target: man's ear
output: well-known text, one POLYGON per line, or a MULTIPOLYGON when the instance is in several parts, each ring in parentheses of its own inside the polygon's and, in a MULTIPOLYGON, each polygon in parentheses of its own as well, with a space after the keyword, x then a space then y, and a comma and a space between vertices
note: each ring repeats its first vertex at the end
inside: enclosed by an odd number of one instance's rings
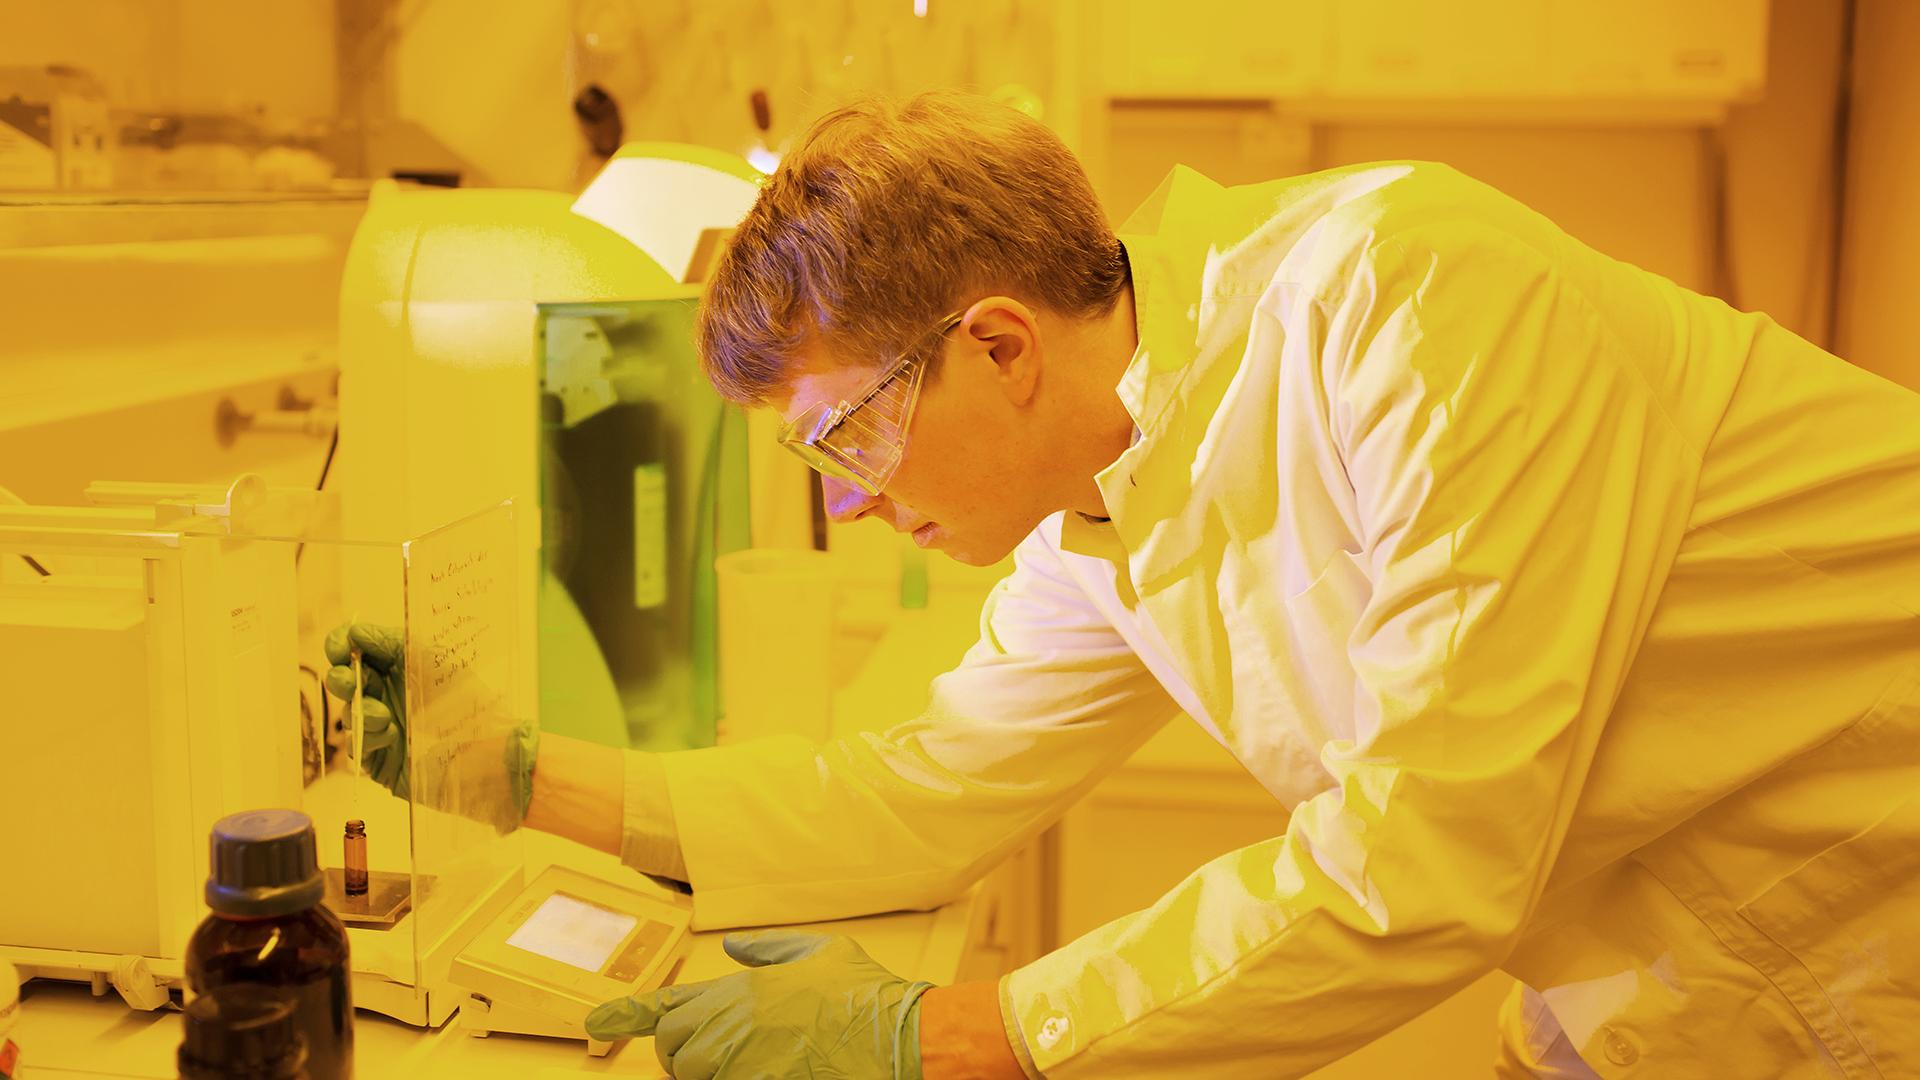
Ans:
POLYGON ((1031 401, 1037 389, 1042 359, 1040 331, 1034 312, 1020 301, 1004 296, 993 296, 982 299, 967 309, 958 328, 975 350, 994 365, 994 377, 1001 391, 1012 404, 1023 406, 1031 401))

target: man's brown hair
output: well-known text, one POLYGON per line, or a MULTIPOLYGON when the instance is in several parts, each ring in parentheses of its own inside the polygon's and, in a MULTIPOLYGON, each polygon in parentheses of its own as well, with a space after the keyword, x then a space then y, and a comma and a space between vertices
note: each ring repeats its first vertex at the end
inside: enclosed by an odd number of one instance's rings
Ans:
POLYGON ((834 356, 875 368, 928 345, 930 332, 941 318, 986 293, 1003 292, 1069 317, 1092 318, 1109 313, 1126 283, 1126 258, 1077 159, 1046 126, 1018 111, 973 94, 940 90, 897 103, 874 99, 839 108, 816 120, 765 185, 712 274, 698 320, 699 348, 708 377, 723 396, 744 404, 762 404, 786 383, 801 346, 810 339, 830 341, 834 356))

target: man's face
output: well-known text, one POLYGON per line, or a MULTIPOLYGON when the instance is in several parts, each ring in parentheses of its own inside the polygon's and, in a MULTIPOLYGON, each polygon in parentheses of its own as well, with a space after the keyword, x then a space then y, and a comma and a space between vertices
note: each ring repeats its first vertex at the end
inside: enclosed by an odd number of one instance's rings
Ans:
MULTIPOLYGON (((828 514, 840 523, 871 517, 965 564, 986 566, 1003 559, 1053 508, 1049 494, 1053 479, 1045 469, 1047 435, 1032 392, 1038 345, 1030 313, 1025 313, 1029 326, 1011 333, 990 319, 966 320, 943 339, 928 371, 907 431, 902 462, 879 496, 870 495, 847 481, 823 476, 828 514)), ((835 363, 825 348, 811 344, 784 400, 771 403, 788 420, 820 401, 830 404, 858 396, 877 376, 873 369, 835 363)))

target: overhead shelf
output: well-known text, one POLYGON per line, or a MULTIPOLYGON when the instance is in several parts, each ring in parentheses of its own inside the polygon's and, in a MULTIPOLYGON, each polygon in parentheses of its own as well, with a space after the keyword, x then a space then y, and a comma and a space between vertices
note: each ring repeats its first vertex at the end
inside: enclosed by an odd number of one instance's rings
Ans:
POLYGON ((1262 102, 1306 119, 1609 120, 1709 120, 1764 90, 1768 11, 1766 0, 1701 0, 1681 6, 1662 0, 1462 0, 1447 4, 1418 4, 1397 0, 1195 0, 1175 6, 1152 0, 1122 0, 1090 9, 1097 28, 1100 94, 1117 105, 1137 104, 1262 102))
POLYGON ((0 192, 0 249, 37 248, 76 245, 164 242, 315 233, 350 235, 366 203, 364 190, 269 194, 251 193, 0 192))

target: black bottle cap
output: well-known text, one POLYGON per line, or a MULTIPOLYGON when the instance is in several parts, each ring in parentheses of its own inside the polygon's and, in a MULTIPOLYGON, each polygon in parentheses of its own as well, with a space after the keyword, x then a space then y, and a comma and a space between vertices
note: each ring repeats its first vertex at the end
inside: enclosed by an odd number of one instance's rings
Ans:
POLYGON ((315 833, 310 819, 299 811, 270 809, 231 814, 215 823, 210 842, 210 873, 205 890, 206 903, 217 913, 247 917, 263 917, 289 914, 318 905, 324 896, 324 878, 318 866, 315 833))
POLYGON ((177 1054, 178 1073, 186 1080, 303 1080, 308 1051, 296 1025, 291 1004, 256 984, 234 983, 196 997, 184 1010, 184 1038, 177 1054))

